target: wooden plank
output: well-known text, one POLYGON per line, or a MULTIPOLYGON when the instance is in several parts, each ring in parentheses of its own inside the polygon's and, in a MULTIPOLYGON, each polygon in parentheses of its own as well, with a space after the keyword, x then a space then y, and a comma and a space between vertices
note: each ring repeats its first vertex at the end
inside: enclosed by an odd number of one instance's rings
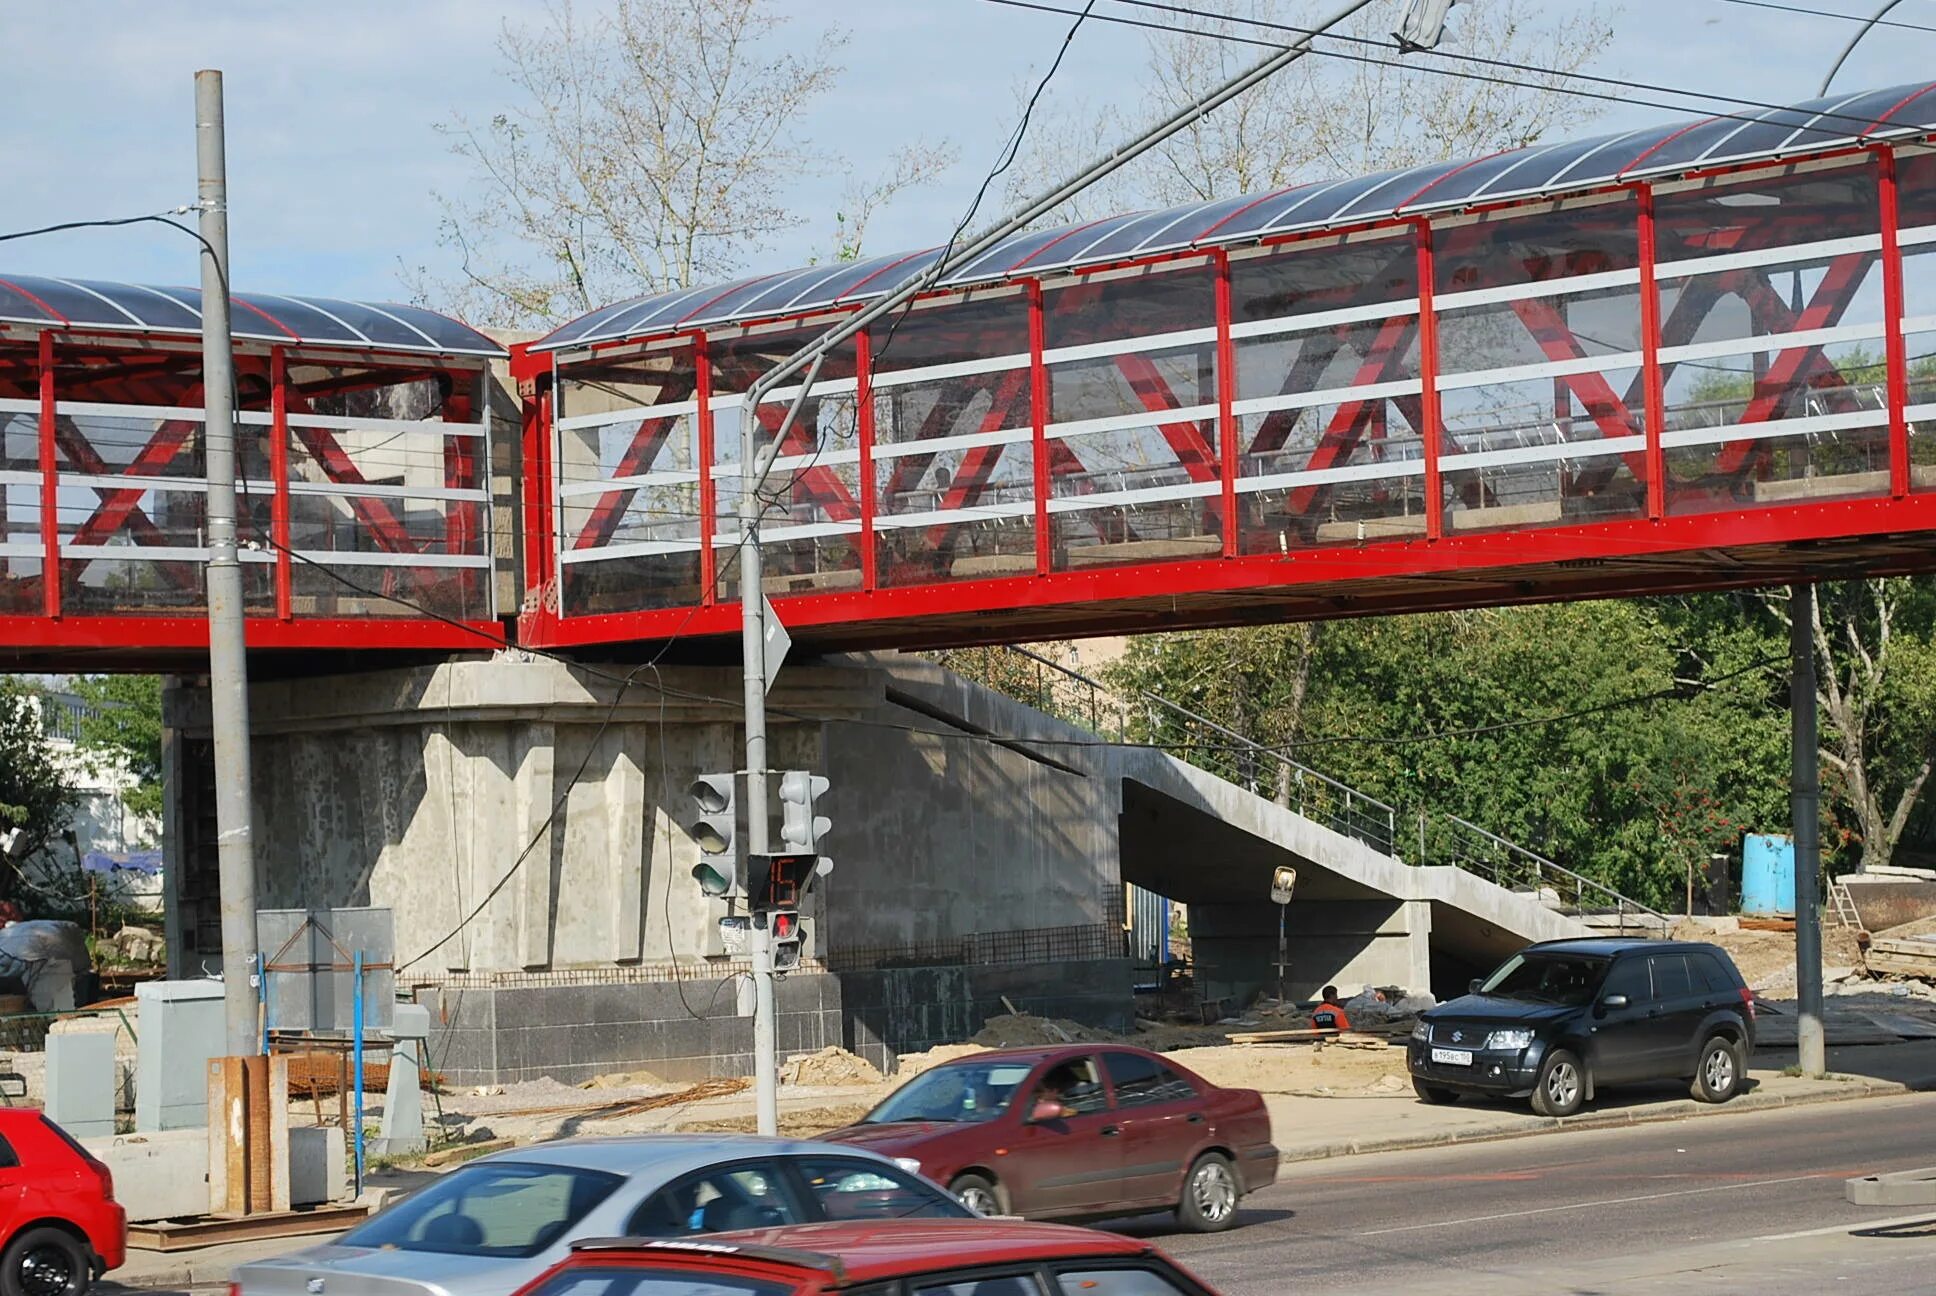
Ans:
POLYGON ((268 1239, 340 1232, 369 1217, 370 1207, 362 1204, 258 1214, 233 1218, 215 1218, 189 1223, 166 1222, 130 1224, 126 1233, 129 1248, 162 1252, 183 1251, 254 1239, 268 1239))
POLYGON ((1251 1044, 1285 1042, 1312 1042, 1337 1038, 1342 1033, 1336 1030, 1313 1028, 1233 1033, 1227 1037, 1231 1044, 1251 1044))
POLYGON ((1740 929, 1745 931, 1778 932, 1792 933, 1795 929, 1795 921, 1793 917, 1765 917, 1744 915, 1738 919, 1740 929))
POLYGON ((243 1057, 226 1057, 222 1059, 224 1156, 226 1195, 220 1206, 222 1210, 238 1215, 247 1214, 249 1199, 249 1177, 247 1159, 247 1084, 243 1057))
POLYGON ((268 1154, 271 1164, 271 1211, 279 1213, 291 1210, 289 1104, 289 1055, 271 1055, 269 1063, 270 1143, 268 1154))
POLYGON ((440 1168, 465 1162, 490 1153, 509 1149, 515 1145, 515 1140, 507 1137, 460 1145, 433 1153, 424 1158, 424 1165, 430 1168, 440 1168))

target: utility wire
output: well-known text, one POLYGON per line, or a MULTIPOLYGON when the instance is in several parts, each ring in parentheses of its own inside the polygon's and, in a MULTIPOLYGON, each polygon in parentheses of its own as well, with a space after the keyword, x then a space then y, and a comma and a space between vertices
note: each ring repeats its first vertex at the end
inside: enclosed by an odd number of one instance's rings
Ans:
MULTIPOLYGON (((162 212, 119 218, 111 218, 62 222, 37 228, 0 234, 0 243, 68 231, 93 228, 114 228, 146 223, 165 225, 195 239, 216 263, 219 271, 221 259, 207 239, 194 229, 171 218, 199 210, 199 204, 177 206, 162 212)), ((224 291, 230 290, 225 273, 222 278, 224 291)))
POLYGON ((1773 2, 1769 0, 1721 0, 1726 3, 1811 17, 1840 20, 1936 34, 1936 26, 1932 26, 1890 19, 1872 19, 1864 15, 1825 10, 1819 10, 1773 2))
MULTIPOLYGON (((1794 105, 1746 98, 1713 91, 1683 89, 1679 87, 1542 66, 1443 49, 1420 51, 1413 57, 1424 56, 1521 73, 1564 78, 1625 89, 1638 89, 1652 92, 1729 103, 1739 107, 1775 111, 1793 111, 1794 105)), ((1321 32, 1286 23, 1259 18, 1212 14, 1160 0, 1115 0, 1118 4, 1213 22, 1229 22, 1301 36, 1319 36, 1329 40, 1387 51, 1395 49, 1391 42, 1338 32, 1321 32)), ((1874 124, 1872 118, 1829 111, 1817 115, 1856 123, 1865 131, 1874 124)), ((1408 63, 1403 66, 1437 71, 1428 65, 1408 63)), ((1196 29, 1172 28, 1179 31, 1192 31, 1196 29)))
MULTIPOLYGON (((1310 53, 1336 60, 1404 71, 1412 71, 1516 89, 1526 89, 1524 82, 1505 77, 1411 62, 1383 60, 1312 45, 1310 53)), ((1279 51, 1288 47, 1280 42, 1231 33, 1192 28, 1112 14, 1094 14, 1093 20, 1176 35, 1183 35, 1279 51)), ((1563 86, 1542 87, 1548 92, 1601 102, 1657 108, 1683 114, 1691 111, 1689 106, 1610 92, 1605 93, 1563 86)), ((982 0, 1000 6, 1068 16, 1078 12, 1033 0, 982 0)), ((1735 120, 1750 124, 1766 122, 1766 116, 1722 111, 1708 113, 1709 118, 1735 120)), ((1555 69, 1528 65, 1506 64, 1524 72, 1564 78, 1575 75, 1555 69)), ((1699 97, 1706 92, 1670 91, 1690 97, 1699 97)))

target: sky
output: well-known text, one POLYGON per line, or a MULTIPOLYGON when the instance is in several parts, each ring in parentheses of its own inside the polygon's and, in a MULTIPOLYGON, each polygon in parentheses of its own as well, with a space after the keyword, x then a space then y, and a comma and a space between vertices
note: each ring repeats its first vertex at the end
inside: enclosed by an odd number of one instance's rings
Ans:
MULTIPOLYGON (((537 0, 72 0, 60 5, 8 5, 0 16, 0 61, 10 93, 0 124, 0 154, 10 162, 2 227, 8 232, 61 221, 143 214, 186 204, 194 198, 193 71, 210 66, 225 71, 233 276, 238 289, 403 300, 402 266, 450 267, 437 242, 437 191, 462 193, 471 175, 435 129, 456 114, 483 119, 512 102, 496 47, 503 24, 529 24, 542 14, 537 0)), ((973 0, 777 0, 802 33, 836 22, 850 31, 843 77, 799 125, 800 133, 843 154, 859 173, 875 171, 895 148, 918 139, 953 141, 960 158, 938 183, 882 210, 867 233, 870 254, 939 243, 956 223, 1015 120, 1017 87, 1043 71, 1069 20, 973 0)), ((1615 17, 1616 36, 1592 70, 1774 103, 1810 99, 1855 24, 1710 0, 1626 0, 1615 17)), ((27 238, 0 246, 0 272, 177 284, 197 281, 194 242, 154 225, 27 238)), ((1144 36, 1128 28, 1092 23, 1079 34, 1056 80, 1057 95, 1117 106, 1127 135, 1150 114, 1137 92, 1144 36)), ((1838 91, 1925 80, 1936 52, 1936 31, 1876 29, 1835 79, 1838 91)), ((778 234, 748 269, 782 269, 825 255, 828 220, 778 234)), ((1625 103, 1609 106, 1591 134, 1697 115, 1625 103)), ((831 174, 804 180, 792 199, 802 211, 833 212, 844 180, 831 174)), ((1331 0, 1279 0, 1282 21, 1308 20, 1333 6, 1331 0)), ((1908 0, 1891 17, 1936 28, 1936 0, 1908 0)), ((1869 13, 1874 0, 1791 0, 1802 7, 1869 13)))

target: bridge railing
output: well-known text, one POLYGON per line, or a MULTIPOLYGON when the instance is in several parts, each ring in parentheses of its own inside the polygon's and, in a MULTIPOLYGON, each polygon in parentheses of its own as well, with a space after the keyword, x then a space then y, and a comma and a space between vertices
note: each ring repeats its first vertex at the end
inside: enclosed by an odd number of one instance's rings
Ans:
POLYGON ((1385 854, 1399 853, 1399 815, 1393 806, 1296 761, 1182 705, 1144 689, 1126 697, 1104 683, 1028 649, 1012 646, 993 650, 967 650, 941 654, 943 664, 1043 710, 1122 742, 1135 741, 1138 725, 1162 748, 1307 818, 1362 841, 1385 854))
POLYGON ((1142 720, 1145 734, 1165 750, 1325 826, 1413 864, 1452 865, 1509 889, 1532 894, 1576 915, 1612 914, 1618 930, 1659 931, 1669 922, 1662 914, 1595 880, 1461 818, 1446 812, 1420 811, 1416 819, 1416 835, 1402 829, 1396 808, 1156 693, 1138 689, 1128 697, 1086 674, 1023 647, 1006 646, 941 653, 942 664, 1047 712, 1121 742, 1135 741, 1136 720, 1142 720))
POLYGON ((1455 815, 1422 811, 1418 814, 1417 864, 1449 864, 1488 879, 1510 890, 1534 893, 1560 909, 1581 916, 1608 914, 1615 916, 1617 931, 1662 931, 1669 921, 1665 916, 1611 888, 1455 815))

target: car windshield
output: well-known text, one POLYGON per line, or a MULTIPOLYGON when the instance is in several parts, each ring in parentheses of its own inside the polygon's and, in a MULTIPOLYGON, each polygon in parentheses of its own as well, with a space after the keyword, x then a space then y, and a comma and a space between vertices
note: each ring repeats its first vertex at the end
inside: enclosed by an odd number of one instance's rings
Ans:
POLYGON ((1607 965, 1606 958, 1579 955, 1530 951, 1513 956, 1481 985, 1478 992, 1491 997, 1578 1007, 1588 1002, 1607 965))
POLYGON ((509 1258, 532 1257, 556 1242, 622 1182, 621 1176, 583 1168, 522 1162, 483 1163, 457 1170, 343 1236, 340 1245, 509 1258))
POLYGON ((885 1123, 905 1121, 931 1121, 970 1123, 990 1121, 1008 1109, 1031 1069, 1026 1064, 964 1061, 928 1070, 897 1091, 865 1118, 865 1123, 885 1123))

